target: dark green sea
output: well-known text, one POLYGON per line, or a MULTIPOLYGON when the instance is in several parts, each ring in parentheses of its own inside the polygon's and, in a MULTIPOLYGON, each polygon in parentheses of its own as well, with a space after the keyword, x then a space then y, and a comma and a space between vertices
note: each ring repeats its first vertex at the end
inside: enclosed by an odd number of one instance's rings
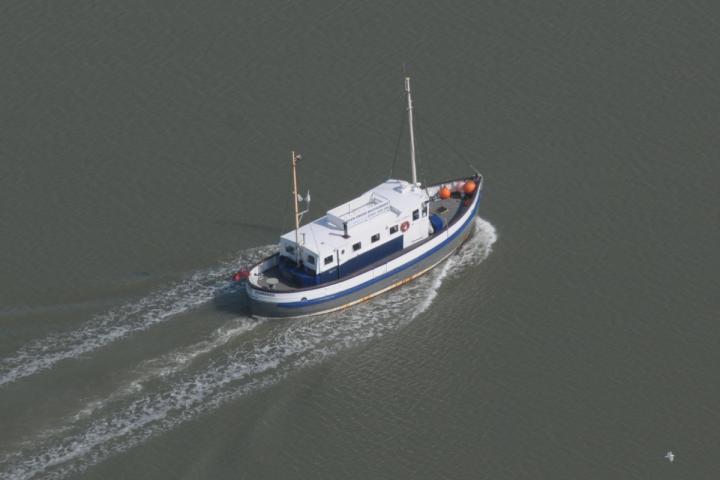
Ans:
POLYGON ((711 1, 326 2, 50 2, 5 0, 0 11, 0 479, 715 479, 720 469, 720 9, 711 1), (420 181, 431 182, 468 175, 476 167, 486 179, 474 236, 457 255, 417 281, 350 310, 304 319, 264 320, 248 317, 244 292, 227 280, 233 271, 269 255, 280 234, 291 229, 289 151, 301 151, 300 191, 312 190, 310 219, 393 176, 408 179, 410 172, 403 92, 403 67, 413 80, 420 181))

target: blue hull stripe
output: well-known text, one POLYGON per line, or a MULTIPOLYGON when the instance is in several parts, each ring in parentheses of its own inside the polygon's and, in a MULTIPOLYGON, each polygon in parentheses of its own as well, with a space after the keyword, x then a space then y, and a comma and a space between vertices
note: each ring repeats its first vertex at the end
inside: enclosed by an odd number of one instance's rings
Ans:
MULTIPOLYGON (((443 242, 417 258, 392 270, 378 277, 343 291, 316 299, 301 301, 281 303, 276 304, 278 307, 289 308, 295 308, 327 302, 355 292, 391 276, 406 269, 428 257, 441 249, 465 230, 466 228, 476 217, 481 198, 477 198, 477 202, 472 213, 466 222, 451 236, 443 242)), ((476 196, 481 197, 481 191, 476 196)))

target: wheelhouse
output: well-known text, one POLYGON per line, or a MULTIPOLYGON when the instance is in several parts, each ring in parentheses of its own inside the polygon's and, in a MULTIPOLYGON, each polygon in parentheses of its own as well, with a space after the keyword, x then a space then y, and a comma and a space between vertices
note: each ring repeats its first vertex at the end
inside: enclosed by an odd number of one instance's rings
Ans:
POLYGON ((299 228, 282 235, 279 244, 279 261, 280 273, 284 280, 302 286, 316 285, 343 277, 363 268, 372 263, 425 239, 433 231, 429 220, 428 209, 429 197, 427 191, 405 181, 390 179, 354 199, 328 211, 326 215, 299 228))

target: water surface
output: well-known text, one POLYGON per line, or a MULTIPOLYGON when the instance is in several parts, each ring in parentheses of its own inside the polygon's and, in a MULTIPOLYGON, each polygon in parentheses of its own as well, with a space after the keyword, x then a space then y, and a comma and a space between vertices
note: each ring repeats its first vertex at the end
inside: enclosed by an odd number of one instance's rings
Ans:
POLYGON ((720 16, 714 3, 636 2, 628 5, 579 2, 488 4, 470 2, 376 5, 356 1, 217 5, 172 4, 72 5, 9 1, 0 6, 0 229, 0 473, 9 478, 715 478, 720 425, 717 403, 720 212, 720 144, 718 140, 720 16), (413 284, 346 312, 299 320, 257 321, 244 315, 242 293, 226 283, 228 273, 269 253, 279 234, 290 229, 290 149, 302 151, 301 190, 311 188, 313 217, 393 175, 409 177, 402 91, 402 64, 413 77, 420 180, 433 181, 466 175, 470 164, 484 173, 486 189, 474 239, 456 257, 413 284), (671 448, 677 456, 673 465, 662 458, 671 448))

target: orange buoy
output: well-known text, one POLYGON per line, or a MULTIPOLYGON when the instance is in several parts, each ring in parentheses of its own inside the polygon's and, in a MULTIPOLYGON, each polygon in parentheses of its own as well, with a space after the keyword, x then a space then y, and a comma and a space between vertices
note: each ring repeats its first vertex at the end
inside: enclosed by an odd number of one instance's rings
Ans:
POLYGON ((464 184, 463 189, 464 193, 470 195, 468 194, 472 194, 475 190, 476 188, 476 184, 473 180, 469 180, 464 184))
POLYGON ((401 230, 402 232, 406 232, 409 229, 410 225, 408 221, 403 221, 401 225, 401 230))
POLYGON ((439 191, 439 197, 444 200, 449 198, 451 197, 451 193, 450 189, 446 186, 443 186, 439 191))

